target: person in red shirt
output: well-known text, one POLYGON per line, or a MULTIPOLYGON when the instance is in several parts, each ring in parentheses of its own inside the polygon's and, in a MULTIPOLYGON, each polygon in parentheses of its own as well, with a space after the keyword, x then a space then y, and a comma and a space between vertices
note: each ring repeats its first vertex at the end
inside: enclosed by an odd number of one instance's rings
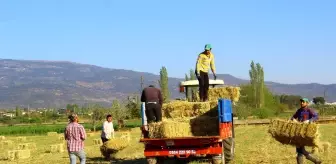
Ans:
POLYGON ((75 114, 73 114, 69 116, 69 119, 70 123, 66 126, 64 134, 65 139, 67 142, 67 148, 70 160, 70 164, 76 164, 76 157, 79 157, 80 160, 80 164, 85 164, 86 162, 86 155, 84 149, 84 141, 86 138, 86 133, 84 128, 82 125, 78 124, 78 116, 75 114))
MULTIPOLYGON (((303 98, 301 99, 300 100, 301 104, 301 108, 297 110, 293 116, 292 116, 291 120, 295 120, 294 119, 300 122, 308 123, 313 122, 318 120, 318 116, 316 112, 312 109, 308 107, 309 103, 309 102, 308 98, 303 98)), ((309 152, 305 150, 305 147, 298 147, 296 148, 297 156, 297 163, 299 164, 303 164, 303 156, 307 157, 305 158, 315 163, 316 164, 320 164, 321 162, 320 160, 312 156, 309 152)))

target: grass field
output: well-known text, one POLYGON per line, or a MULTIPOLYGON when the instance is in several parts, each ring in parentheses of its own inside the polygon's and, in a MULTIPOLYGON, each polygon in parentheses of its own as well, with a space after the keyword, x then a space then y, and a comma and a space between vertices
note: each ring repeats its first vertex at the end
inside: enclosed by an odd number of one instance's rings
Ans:
MULTIPOLYGON (((281 145, 270 137, 267 132, 267 126, 240 126, 236 128, 236 150, 234 164, 259 164, 263 163, 290 164, 295 164, 296 160, 295 147, 289 146, 281 145)), ((0 163, 7 164, 21 163, 24 164, 32 163, 37 164, 46 164, 69 163, 67 152, 59 153, 46 153, 50 144, 63 143, 56 137, 49 137, 45 135, 40 135, 38 136, 27 136, 27 141, 24 141, 25 143, 30 142, 36 143, 37 149, 32 151, 32 158, 24 160, 9 161, 5 159, 7 151, 16 147, 18 143, 15 138, 18 136, 6 136, 6 140, 10 140, 14 141, 14 144, 8 146, 0 145, 0 163)), ((330 142, 332 146, 330 147, 328 152, 316 154, 327 164, 336 163, 336 151, 333 149, 336 144, 336 130, 334 130, 335 124, 330 124, 328 125, 320 125, 321 140, 324 141, 330 142)), ((99 139, 99 132, 94 135, 88 138, 85 142, 85 150, 87 154, 87 163, 110 163, 102 158, 99 150, 99 146, 94 145, 93 139, 99 139)), ((132 142, 131 147, 125 149, 118 157, 121 158, 129 156, 137 156, 138 158, 142 158, 143 150, 143 145, 138 142, 140 135, 140 131, 136 132, 132 132, 132 142)), ((139 159, 135 160, 128 160, 118 161, 115 163, 143 163, 144 159, 139 159)), ((199 163, 201 162, 194 161, 193 163, 199 163)), ((308 150, 312 150, 309 147, 308 150)))

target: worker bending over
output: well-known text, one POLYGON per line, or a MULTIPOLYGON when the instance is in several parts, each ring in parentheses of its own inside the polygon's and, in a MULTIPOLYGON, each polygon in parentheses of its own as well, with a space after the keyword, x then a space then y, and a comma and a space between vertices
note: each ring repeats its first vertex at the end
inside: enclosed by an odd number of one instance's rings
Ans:
POLYGON ((214 55, 211 53, 212 47, 210 44, 206 44, 205 46, 205 50, 203 52, 198 55, 195 72, 199 82, 199 93, 200 101, 208 101, 208 97, 209 81, 209 75, 208 77, 209 67, 210 67, 216 81, 215 64, 214 59, 214 55))
POLYGON ((147 118, 147 122, 149 123, 154 122, 158 122, 162 120, 162 113, 161 109, 163 101, 162 95, 160 89, 156 88, 152 85, 149 85, 151 86, 145 88, 142 92, 141 99, 142 102, 145 102, 145 113, 147 118))
POLYGON ((101 138, 103 143, 104 143, 109 140, 113 138, 114 138, 114 129, 112 119, 112 114, 111 116, 110 114, 106 116, 106 121, 104 121, 101 134, 101 138))
MULTIPOLYGON (((291 120, 293 120, 295 119, 300 122, 308 123, 312 122, 317 121, 318 117, 317 113, 313 110, 309 108, 308 109, 309 100, 306 98, 302 98, 304 99, 300 99, 301 103, 301 108, 297 110, 295 114, 292 116, 291 120)), ((303 164, 303 156, 307 157, 305 158, 315 163, 316 164, 320 164, 321 162, 321 161, 313 157, 310 153, 305 150, 305 147, 298 147, 296 148, 297 156, 297 163, 299 164, 303 164)))

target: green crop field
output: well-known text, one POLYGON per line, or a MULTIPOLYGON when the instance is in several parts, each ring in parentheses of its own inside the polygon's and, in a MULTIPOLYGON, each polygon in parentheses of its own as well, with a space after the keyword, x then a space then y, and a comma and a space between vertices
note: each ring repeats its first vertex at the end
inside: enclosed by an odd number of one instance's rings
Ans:
MULTIPOLYGON (((295 164, 296 160, 295 147, 280 144, 268 135, 267 131, 268 127, 266 126, 240 126, 235 128, 236 132, 236 150, 234 164, 254 164, 267 163, 271 164, 275 163, 280 164, 295 164)), ((20 143, 35 143, 37 148, 31 151, 31 159, 11 161, 6 160, 7 152, 9 150, 15 149, 19 143, 15 138, 19 136, 6 136, 6 140, 14 141, 12 145, 5 145, 1 144, 0 163, 7 164, 21 163, 26 164, 30 163, 39 164, 69 163, 67 152, 57 153, 48 153, 49 145, 51 144, 64 143, 64 141, 60 140, 56 137, 49 137, 46 135, 33 135, 25 137, 27 140, 20 143)), ((331 142, 331 146, 327 152, 316 154, 323 159, 325 164, 332 164, 336 159, 334 146, 336 145, 336 130, 334 130, 335 124, 331 124, 327 125, 320 125, 321 141, 331 142)), ((133 131, 131 134, 132 138, 130 147, 123 150, 119 156, 129 156, 130 159, 119 161, 115 163, 144 163, 143 154, 143 145, 138 142, 140 135, 140 131, 133 131), (134 159, 136 156, 141 159, 134 159)), ((102 157, 99 150, 99 145, 94 145, 93 139, 100 139, 100 133, 94 133, 94 135, 89 137, 85 142, 85 150, 87 154, 87 163, 110 163, 109 161, 105 161, 102 157)), ((204 163, 197 161, 191 161, 191 163, 204 163)), ((116 136, 119 137, 119 131, 116 136)))

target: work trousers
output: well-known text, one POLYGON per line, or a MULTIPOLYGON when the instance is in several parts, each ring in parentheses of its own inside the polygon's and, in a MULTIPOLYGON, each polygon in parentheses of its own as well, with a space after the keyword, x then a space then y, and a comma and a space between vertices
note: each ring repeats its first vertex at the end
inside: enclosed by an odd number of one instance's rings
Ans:
POLYGON ((103 137, 101 137, 103 143, 107 142, 109 140, 107 138, 103 137))
POLYGON ((161 105, 158 103, 146 103, 145 107, 146 109, 145 114, 146 112, 147 122, 149 123, 154 122, 158 122, 162 121, 162 116, 161 105))
POLYGON ((199 78, 198 76, 199 86, 199 93, 200 101, 207 101, 208 99, 209 82, 209 78, 208 73, 207 73, 200 71, 199 78))
POLYGON ((86 162, 86 152, 85 154, 84 150, 79 150, 81 151, 73 152, 69 152, 70 162, 70 164, 76 164, 76 158, 77 156, 80 160, 80 164, 85 164, 86 162))

